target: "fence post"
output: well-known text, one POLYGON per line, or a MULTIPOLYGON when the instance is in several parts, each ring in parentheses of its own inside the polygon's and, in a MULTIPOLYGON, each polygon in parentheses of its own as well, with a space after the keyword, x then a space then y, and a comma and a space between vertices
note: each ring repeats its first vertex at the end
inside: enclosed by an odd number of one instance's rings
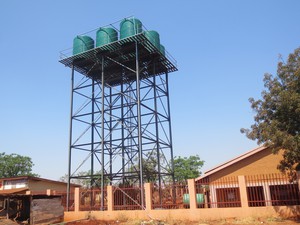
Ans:
POLYGON ((54 193, 53 192, 51 189, 47 189, 46 192, 47 195, 50 196, 54 193))
POLYGON ((245 176, 238 176, 238 182, 240 191, 241 203, 241 207, 248 207, 248 202, 247 189, 245 180, 245 176))
POLYGON ((152 210, 152 184, 150 183, 146 183, 144 184, 145 192, 145 202, 146 210, 152 210))
POLYGON ((74 210, 75 212, 79 212, 80 210, 80 188, 78 187, 76 187, 74 191, 74 210))
POLYGON ((190 209, 195 209, 197 208, 196 195, 195 180, 193 179, 188 179, 188 185, 189 195, 190 205, 190 209))
POLYGON ((297 171, 297 176, 298 188, 299 193, 300 191, 300 171, 297 171))
POLYGON ((114 209, 114 199, 113 192, 113 188, 110 184, 108 187, 107 185, 107 208, 108 206, 107 210, 109 211, 113 211, 114 209))
POLYGON ((263 186, 265 193, 264 195, 266 203, 266 206, 272 206, 271 197, 270 189, 268 181, 265 181, 263 184, 263 186))
POLYGON ((300 190, 300 170, 298 171, 297 172, 297 177, 299 192, 300 190))

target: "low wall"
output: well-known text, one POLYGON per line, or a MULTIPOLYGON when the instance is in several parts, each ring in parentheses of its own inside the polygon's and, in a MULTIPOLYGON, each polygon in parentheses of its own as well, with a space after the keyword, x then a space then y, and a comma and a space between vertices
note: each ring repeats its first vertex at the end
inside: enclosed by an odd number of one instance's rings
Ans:
POLYGON ((91 218, 102 220, 152 220, 150 219, 159 220, 187 220, 192 221, 211 220, 215 220, 229 218, 262 218, 279 217, 288 218, 300 216, 300 206, 265 206, 267 207, 229 208, 186 209, 160 210, 137 210, 103 211, 79 212, 65 212, 65 222, 70 221, 82 219, 91 218))
POLYGON ((114 210, 114 195, 112 186, 107 186, 107 211, 79 211, 80 197, 79 188, 75 189, 74 200, 74 212, 65 212, 65 221, 70 221, 82 219, 93 218, 101 220, 152 220, 186 220, 190 221, 215 220, 229 218, 261 218, 280 217, 285 218, 300 217, 300 205, 288 206, 273 206, 266 204, 266 206, 260 207, 250 207, 248 203, 248 198, 246 188, 247 188, 244 176, 238 176, 238 184, 240 191, 241 207, 221 208, 197 208, 196 194, 195 181, 192 179, 188 180, 188 185, 190 200, 189 209, 153 209, 152 204, 152 191, 151 184, 146 183, 144 187, 145 193, 145 210, 114 210))

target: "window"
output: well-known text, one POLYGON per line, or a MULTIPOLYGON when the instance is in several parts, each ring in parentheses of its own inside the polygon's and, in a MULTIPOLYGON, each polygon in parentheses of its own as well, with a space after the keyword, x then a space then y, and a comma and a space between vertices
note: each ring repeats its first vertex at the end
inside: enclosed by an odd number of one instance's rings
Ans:
POLYGON ((19 179, 21 180, 5 180, 4 182, 4 186, 3 184, 4 188, 2 189, 11 189, 22 188, 26 188, 27 186, 27 180, 23 179, 19 179))
POLYGON ((251 187, 247 187, 247 191, 248 203, 249 207, 255 207, 264 206, 266 205, 265 202, 264 190, 262 186, 253 186, 251 187))
POLYGON ((217 201, 217 206, 221 208, 224 207, 241 207, 240 194, 239 188, 218 188, 216 189, 217 201))
POLYGON ((285 185, 273 185, 269 186, 270 188, 271 198, 272 204, 273 206, 288 205, 299 205, 300 203, 298 184, 287 184, 285 185))

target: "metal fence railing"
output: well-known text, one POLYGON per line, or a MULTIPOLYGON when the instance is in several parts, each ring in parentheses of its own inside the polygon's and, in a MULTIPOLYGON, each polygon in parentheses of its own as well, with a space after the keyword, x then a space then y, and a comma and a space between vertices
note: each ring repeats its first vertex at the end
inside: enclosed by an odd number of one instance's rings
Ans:
POLYGON ((141 201, 141 187, 139 186, 130 185, 128 186, 117 186, 113 187, 113 196, 114 206, 114 210, 139 210, 143 209, 141 201))
POLYGON ((69 201, 69 209, 67 209, 67 192, 65 191, 54 191, 53 194, 56 195, 60 196, 61 198, 62 206, 63 206, 65 211, 74 211, 74 192, 70 192, 69 201))
POLYGON ((297 181, 291 181, 288 177, 283 174, 269 174, 267 175, 259 175, 245 176, 247 191, 248 203, 249 207, 272 206, 300 205, 299 185, 297 181))
POLYGON ((181 184, 170 184, 159 187, 154 185, 152 188, 152 205, 153 209, 161 209, 159 208, 166 209, 167 209, 189 208, 189 198, 188 185, 185 183, 181 184))
MULTIPOLYGON (((286 176, 282 174, 269 174, 267 175, 257 175, 245 176, 241 181, 238 176, 232 177, 224 177, 220 179, 212 180, 208 178, 204 178, 196 181, 195 184, 197 208, 219 208, 242 207, 241 198, 241 192, 248 194, 243 199, 248 199, 248 207, 283 206, 300 205, 300 187, 298 180, 292 181, 286 176), (244 183, 246 190, 241 190, 240 182, 244 183)), ((151 201, 152 209, 186 209, 190 208, 190 196, 188 183, 173 184, 164 184, 160 187, 154 184, 152 185, 149 193, 145 193, 145 188, 142 193, 140 185, 121 185, 112 187, 112 197, 110 204, 112 204, 113 210, 143 210, 146 206, 146 194, 152 197, 151 201), (140 196, 143 192, 145 196, 140 196), (142 207, 142 201, 144 204, 142 207)), ((108 206, 107 189, 105 188, 102 196, 100 189, 80 189, 79 194, 79 211, 103 210, 107 210, 108 206), (101 199, 104 195, 103 205, 101 199)), ((62 205, 66 208, 67 194, 64 192, 54 192, 53 195, 60 195, 62 200, 62 205)), ((74 210, 74 192, 70 193, 69 211, 74 210)))
POLYGON ((237 207, 241 207, 240 188, 238 182, 238 177, 226 177, 211 181, 207 178, 202 180, 196 184, 197 195, 196 198, 198 208, 218 208, 237 207))
POLYGON ((103 206, 101 205, 102 203, 101 199, 102 197, 101 190, 99 189, 81 189, 80 192, 80 200, 79 209, 82 211, 101 210, 107 210, 107 194, 106 187, 103 191, 104 200, 103 202, 103 206))

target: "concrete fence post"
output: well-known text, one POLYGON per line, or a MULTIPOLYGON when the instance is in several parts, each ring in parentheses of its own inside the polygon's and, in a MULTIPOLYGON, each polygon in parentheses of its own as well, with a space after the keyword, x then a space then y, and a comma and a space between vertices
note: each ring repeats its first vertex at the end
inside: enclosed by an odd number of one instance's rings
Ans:
POLYGON ((241 203, 241 207, 249 207, 248 204, 247 188, 246 185, 245 176, 238 176, 238 181, 240 192, 241 203))
POLYGON ((150 183, 146 183, 144 184, 145 192, 145 202, 146 210, 152 210, 152 184, 150 183))
POLYGON ((80 210, 80 188, 78 187, 76 187, 74 191, 74 210, 75 212, 79 212, 80 210))
POLYGON ((109 186, 111 185, 107 186, 107 208, 108 206, 107 210, 109 211, 113 211, 114 209, 114 201, 113 190, 113 186, 109 186))
POLYGON ((271 198, 271 194, 269 184, 268 182, 264 182, 263 184, 263 188, 265 193, 264 192, 264 197, 266 202, 266 206, 272 206, 271 198))
POLYGON ((298 188, 299 193, 300 191, 300 171, 297 171, 297 176, 298 188))
POLYGON ((47 195, 50 196, 53 194, 53 190, 49 189, 47 189, 46 192, 47 195))
POLYGON ((188 185, 189 195, 190 209, 195 209, 197 208, 196 193, 195 180, 193 179, 188 179, 188 185))

